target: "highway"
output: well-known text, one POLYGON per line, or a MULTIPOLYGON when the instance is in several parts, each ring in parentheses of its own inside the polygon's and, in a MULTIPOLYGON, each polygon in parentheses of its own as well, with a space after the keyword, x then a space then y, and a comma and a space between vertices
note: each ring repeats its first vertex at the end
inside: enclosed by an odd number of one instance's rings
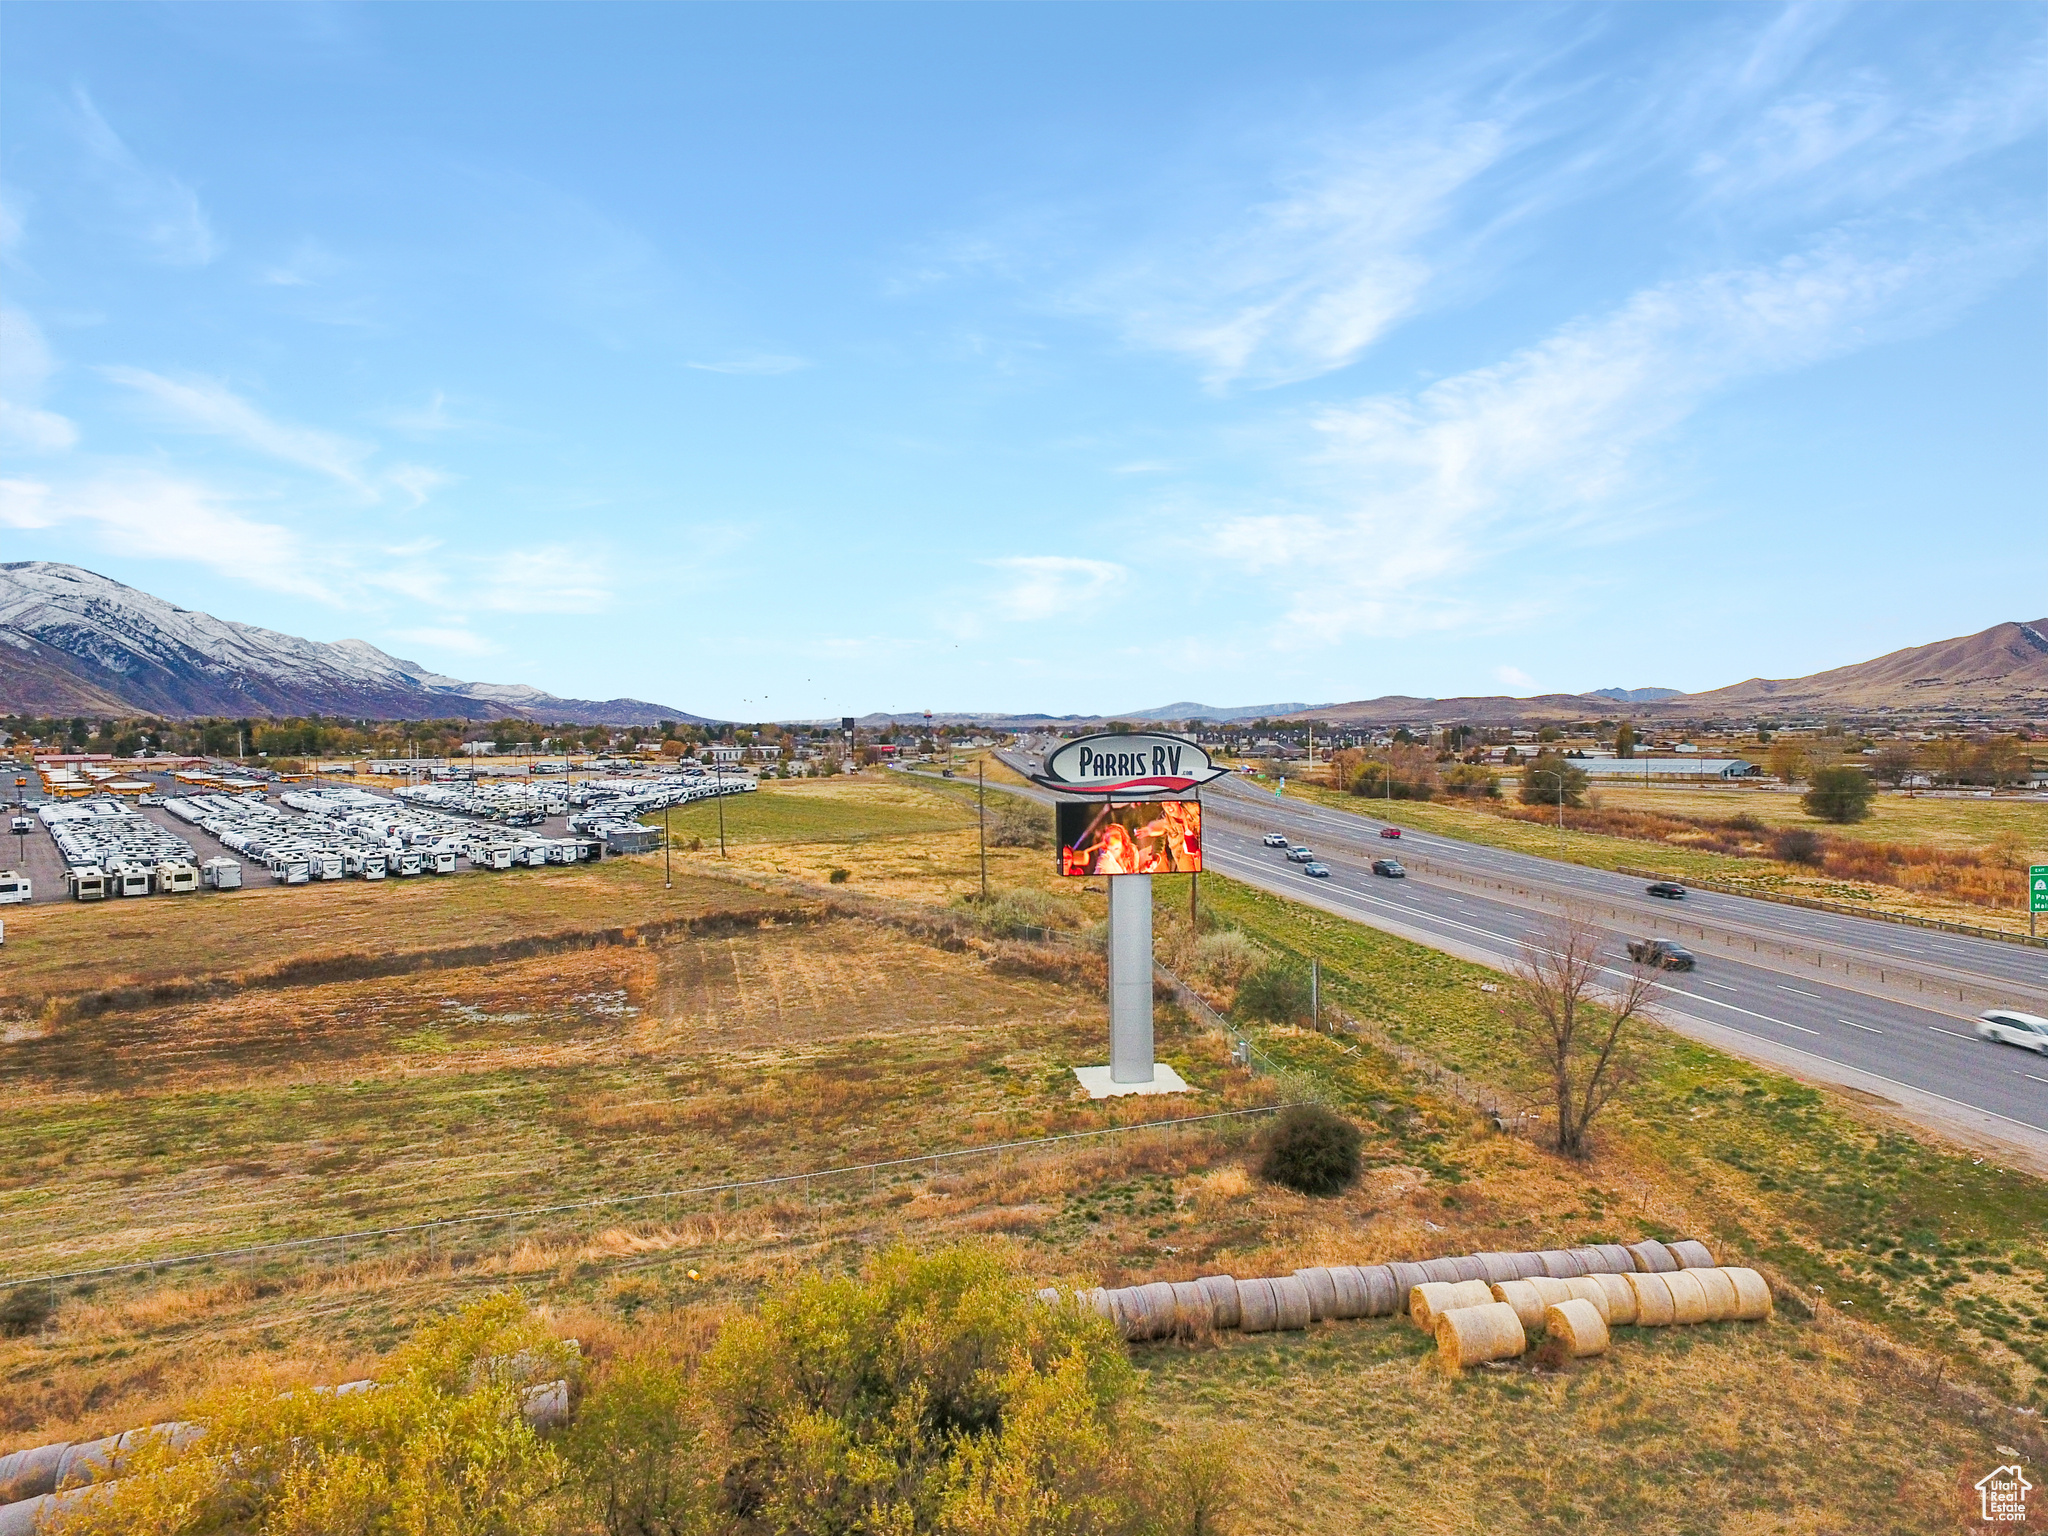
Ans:
MULTIPOLYGON (((1975 1145, 1998 1147, 2048 1169, 2048 1058, 1976 1039, 1973 1015, 1994 1003, 2048 1013, 2048 951, 1716 893, 1691 892, 1682 903, 1651 898, 1638 879, 1403 829, 1399 841, 1379 837, 1384 821, 1282 797, 1232 779, 1203 790, 1205 863, 1210 870, 1495 968, 1506 968, 1569 906, 1600 926, 1617 972, 1626 967, 1624 941, 1637 936, 1676 938, 1700 957, 1696 971, 1663 976, 1658 1013, 1672 1027, 1741 1056, 1882 1099, 1924 1124, 1975 1145), (1316 879, 1260 839, 1270 831, 1312 848, 1332 875, 1316 879), (1369 861, 1391 855, 1410 870, 1405 880, 1373 876, 1369 861)), ((1024 754, 1003 754, 1021 772, 1036 767, 1024 754)))

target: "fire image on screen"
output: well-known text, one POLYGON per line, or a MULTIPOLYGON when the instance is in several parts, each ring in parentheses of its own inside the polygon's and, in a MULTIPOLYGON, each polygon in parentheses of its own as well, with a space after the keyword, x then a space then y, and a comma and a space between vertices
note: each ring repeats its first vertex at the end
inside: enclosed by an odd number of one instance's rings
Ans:
POLYGON ((1170 873, 1198 873, 1202 868, 1200 803, 1190 800, 1108 804, 1062 803, 1056 808, 1059 873, 1064 876, 1170 873))

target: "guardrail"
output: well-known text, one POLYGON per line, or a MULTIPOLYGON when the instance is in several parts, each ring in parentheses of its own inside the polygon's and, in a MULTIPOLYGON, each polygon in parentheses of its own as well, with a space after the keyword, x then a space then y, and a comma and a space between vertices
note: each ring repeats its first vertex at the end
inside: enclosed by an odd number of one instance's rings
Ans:
POLYGON ((2048 948, 2048 938, 1864 907, 1856 904, 1770 891, 1713 879, 1662 873, 1635 867, 1617 866, 1614 873, 1655 881, 1670 881, 1692 887, 1855 917, 2003 941, 2038 948, 2048 948))

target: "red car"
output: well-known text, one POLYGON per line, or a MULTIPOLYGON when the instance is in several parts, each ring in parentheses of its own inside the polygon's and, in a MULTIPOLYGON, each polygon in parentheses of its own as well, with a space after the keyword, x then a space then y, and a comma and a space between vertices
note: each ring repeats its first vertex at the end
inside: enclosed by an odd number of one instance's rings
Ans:
POLYGON ((1388 826, 1380 828, 1379 837, 1386 839, 1399 839, 1402 834, 1398 827, 1388 826))

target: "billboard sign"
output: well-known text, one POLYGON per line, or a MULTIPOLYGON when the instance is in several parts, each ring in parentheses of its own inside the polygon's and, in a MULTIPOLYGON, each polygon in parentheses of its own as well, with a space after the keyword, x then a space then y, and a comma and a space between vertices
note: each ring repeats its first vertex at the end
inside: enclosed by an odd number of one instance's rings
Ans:
POLYGON ((1157 796, 1184 793, 1227 772, 1213 764, 1202 747, 1176 736, 1147 733, 1116 734, 1102 733, 1065 742, 1045 757, 1042 772, 1031 777, 1042 785, 1070 793, 1157 796))
POLYGON ((1063 802, 1056 807, 1056 837, 1059 874, 1072 877, 1144 874, 1198 873, 1202 870, 1201 807, 1196 799, 1111 803, 1063 802))

